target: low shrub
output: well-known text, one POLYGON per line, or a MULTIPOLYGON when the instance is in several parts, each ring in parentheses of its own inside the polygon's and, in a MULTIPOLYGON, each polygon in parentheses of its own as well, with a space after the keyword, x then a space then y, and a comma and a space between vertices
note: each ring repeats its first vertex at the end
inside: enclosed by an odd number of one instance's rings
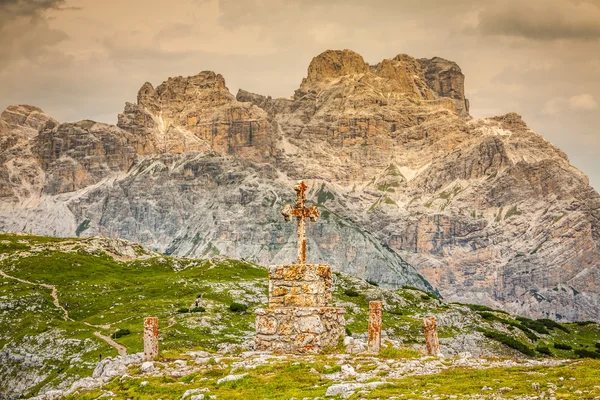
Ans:
POLYGON ((554 347, 555 349, 568 350, 572 350, 572 346, 568 345, 569 344, 558 343, 554 343, 554 347))
POLYGON ((205 312, 206 310, 203 306, 200 306, 190 309, 190 312, 205 312))
POLYGON ((346 326, 345 329, 346 336, 352 336, 352 333, 350 329, 348 329, 350 328, 346 326))
POLYGON ((375 286, 377 286, 378 287, 379 285, 376 281, 368 279, 366 280, 370 285, 375 286))
POLYGON ((425 301, 429 301, 430 300, 430 296, 426 294, 422 294, 424 295, 421 295, 421 300, 425 301))
POLYGON ((573 352, 580 358, 587 358, 600 359, 600 353, 598 352, 588 350, 584 349, 577 349, 573 352))
POLYGON ((533 320, 528 318, 522 317, 517 317, 516 319, 528 328, 537 332, 541 334, 548 334, 550 333, 547 328, 546 325, 538 320, 533 320))
POLYGON ((497 341, 524 354, 532 357, 535 356, 535 352, 525 344, 515 339, 500 332, 481 329, 481 331, 485 336, 489 338, 497 341))
POLYGON ((508 313, 502 310, 496 310, 491 308, 487 306, 475 304, 463 304, 466 306, 470 308, 471 310, 476 311, 486 311, 500 313, 504 314, 508 314, 508 313))
POLYGON ((120 338, 120 337, 128 335, 131 333, 129 329, 117 329, 112 335, 111 333, 111 338, 114 339, 120 338))
POLYGON ((248 307, 247 305, 241 303, 233 302, 229 307, 230 311, 235 312, 243 312, 247 311, 248 307))
POLYGON ((566 333, 570 333, 570 330, 557 322, 549 319, 538 319, 537 322, 539 322, 546 326, 549 329, 557 329, 561 330, 566 333))
POLYGON ((186 313, 190 312, 190 309, 188 308, 181 308, 177 310, 177 313, 186 313))
POLYGON ((593 321, 579 321, 575 322, 575 323, 580 326, 585 326, 593 324, 595 324, 595 322, 593 321))
POLYGON ((537 341, 539 338, 528 328, 522 324, 514 320, 501 318, 490 312, 483 311, 478 313, 482 318, 488 321, 497 321, 510 326, 517 328, 523 332, 531 341, 537 341))
POLYGON ((349 297, 358 297, 359 295, 359 294, 356 290, 352 289, 346 289, 344 292, 345 295, 349 297))
POLYGON ((595 347, 598 349, 600 349, 600 342, 596 342, 598 343, 595 343, 595 347))
POLYGON ((538 344, 537 348, 536 346, 536 351, 542 354, 549 355, 547 356, 551 356, 553 355, 551 351, 546 345, 538 344))
POLYGON ((484 311, 482 312, 478 312, 478 315, 481 316, 484 320, 491 321, 501 321, 501 319, 491 312, 484 311))
POLYGON ((396 308, 397 309, 394 309, 386 310, 387 313, 395 315, 402 316, 403 314, 401 310, 396 308))

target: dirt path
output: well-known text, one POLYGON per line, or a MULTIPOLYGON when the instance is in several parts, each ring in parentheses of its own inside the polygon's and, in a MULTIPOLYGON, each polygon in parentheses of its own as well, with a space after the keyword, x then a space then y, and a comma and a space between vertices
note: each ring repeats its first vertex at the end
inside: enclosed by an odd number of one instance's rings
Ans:
POLYGON ((124 346, 116 342, 111 338, 96 331, 94 335, 102 339, 111 346, 117 350, 119 355, 123 356, 127 355, 127 348, 124 346))
POLYGON ((11 276, 0 270, 0 275, 6 278, 15 280, 19 282, 36 286, 40 286, 52 290, 52 296, 54 305, 59 308, 63 311, 65 320, 73 321, 69 316, 68 311, 62 306, 60 304, 58 297, 58 293, 57 288, 53 285, 46 284, 33 282, 11 276))
POLYGON ((83 323, 88 326, 92 327, 99 328, 107 330, 110 329, 111 325, 109 324, 101 325, 97 325, 91 324, 89 323, 84 321, 83 323))

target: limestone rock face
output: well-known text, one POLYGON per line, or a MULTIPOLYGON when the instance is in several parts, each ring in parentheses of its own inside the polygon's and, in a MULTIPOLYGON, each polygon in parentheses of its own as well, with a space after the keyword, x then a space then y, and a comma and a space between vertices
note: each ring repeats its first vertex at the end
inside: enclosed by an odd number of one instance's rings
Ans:
POLYGON ((195 76, 171 78, 155 88, 147 82, 140 88, 136 104, 127 103, 116 127, 88 122, 60 125, 32 106, 11 107, 0 117, 0 229, 69 236, 76 234, 118 236, 144 243, 158 251, 181 256, 208 256, 221 254, 254 260, 264 265, 290 263, 295 257, 295 226, 281 222, 279 211, 291 199, 287 188, 302 178, 310 186, 306 197, 322 211, 320 222, 308 226, 308 260, 378 281, 383 287, 410 285, 431 289, 433 285, 447 300, 484 304, 528 316, 567 320, 600 319, 600 197, 562 151, 531 130, 517 113, 478 120, 470 117, 464 93, 464 76, 456 63, 438 58, 418 60, 402 54, 369 66, 359 54, 347 50, 326 52, 314 58, 303 81, 292 97, 277 99, 240 90, 235 98, 227 89, 222 76, 206 71, 195 76))
POLYGON ((41 131, 37 137, 33 146, 33 151, 46 175, 44 193, 55 194, 75 191, 97 183, 112 174, 127 170, 136 157, 136 152, 131 143, 131 135, 115 126, 86 120, 75 123, 64 123, 53 128, 41 131))
POLYGON ((45 114, 40 108, 24 105, 8 107, 0 116, 0 195, 2 201, 13 205, 33 199, 38 198, 45 182, 45 174, 40 164, 36 159, 32 151, 31 143, 37 140, 40 130, 57 126, 58 122, 45 114))
POLYGON ((348 49, 342 51, 328 50, 322 53, 313 59, 308 68, 308 74, 303 83, 308 84, 321 81, 328 79, 333 79, 348 75, 362 74, 369 71, 369 66, 364 60, 362 56, 348 49))
POLYGON ((137 104, 126 103, 124 112, 119 115, 117 125, 135 136, 134 145, 140 154, 167 153, 182 153, 188 151, 214 151, 220 154, 237 154, 248 159, 262 161, 271 157, 272 128, 265 111, 249 103, 239 103, 228 90, 222 76, 206 70, 195 76, 170 78, 154 89, 150 83, 145 83, 139 91, 137 104))
POLYGON ((460 68, 456 63, 437 57, 430 59, 420 59, 418 60, 422 68, 427 85, 438 95, 442 97, 448 97, 454 100, 457 112, 463 116, 467 116, 469 111, 469 103, 464 94, 464 81, 465 77, 460 68))

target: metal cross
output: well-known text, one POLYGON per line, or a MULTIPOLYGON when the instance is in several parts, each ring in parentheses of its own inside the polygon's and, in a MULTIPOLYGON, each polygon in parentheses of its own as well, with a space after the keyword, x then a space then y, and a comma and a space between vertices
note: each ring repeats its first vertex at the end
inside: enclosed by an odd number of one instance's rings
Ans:
POLYGON ((281 212, 286 221, 290 221, 292 217, 297 217, 297 222, 298 230, 297 234, 298 238, 298 264, 306 264, 306 218, 309 217, 312 222, 316 222, 320 214, 319 210, 314 205, 307 209, 305 206, 305 191, 307 188, 303 181, 298 181, 294 189, 297 194, 296 208, 291 205, 287 204, 281 212))

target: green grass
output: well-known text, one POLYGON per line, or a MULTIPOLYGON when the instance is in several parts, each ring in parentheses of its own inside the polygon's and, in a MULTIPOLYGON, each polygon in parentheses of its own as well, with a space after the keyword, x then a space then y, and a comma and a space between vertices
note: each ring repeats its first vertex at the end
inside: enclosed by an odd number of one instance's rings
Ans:
POLYGON ((481 398, 495 398, 498 389, 507 387, 513 389, 501 398, 517 398, 517 396, 539 396, 541 391, 548 391, 550 384, 556 385, 556 391, 553 396, 560 399, 592 399, 600 395, 600 388, 598 384, 598 370, 600 366, 600 360, 587 360, 576 363, 567 363, 551 367, 544 366, 532 367, 495 368, 484 369, 454 368, 445 370, 438 374, 422 376, 414 376, 391 381, 387 385, 379 387, 368 394, 365 398, 374 399, 382 399, 394 396, 401 398, 434 398, 439 395, 441 399, 453 398, 470 398, 474 395, 482 396, 481 398), (492 392, 481 392, 484 386, 492 387, 492 392), (540 392, 536 391, 533 387, 534 382, 540 385, 540 392))
POLYGON ((503 333, 497 331, 481 329, 484 336, 497 341, 528 356, 532 357, 535 356, 535 353, 530 347, 516 339, 503 333))

